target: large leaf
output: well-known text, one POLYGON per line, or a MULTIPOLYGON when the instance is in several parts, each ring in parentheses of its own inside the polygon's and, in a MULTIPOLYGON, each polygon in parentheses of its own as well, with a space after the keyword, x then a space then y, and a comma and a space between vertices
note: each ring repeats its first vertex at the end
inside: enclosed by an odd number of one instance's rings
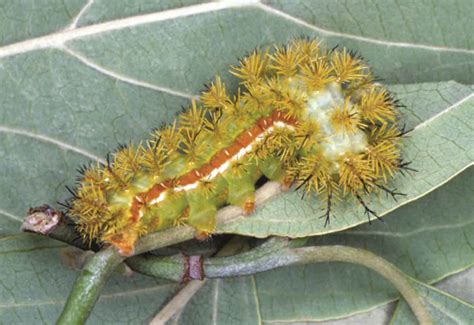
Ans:
MULTIPOLYGON (((466 99, 473 90, 455 82, 435 83, 446 80, 471 83, 474 54, 466 25, 470 23, 470 0, 460 0, 450 8, 440 2, 426 6, 422 2, 402 1, 380 5, 359 1, 350 2, 344 12, 345 1, 285 2, 263 4, 253 1, 215 2, 185 7, 201 1, 162 1, 154 4, 145 0, 127 1, 87 0, 28 0, 17 4, 13 1, 0 0, 0 244, 0 286, 0 311, 3 320, 19 323, 52 322, 58 314, 75 274, 59 263, 56 242, 43 240, 36 236, 17 234, 19 222, 27 207, 64 199, 68 195, 63 185, 72 185, 76 167, 92 159, 99 160, 119 143, 143 140, 151 128, 172 120, 176 113, 217 73, 222 73, 241 56, 256 47, 285 41, 296 36, 319 36, 330 46, 338 44, 359 50, 373 65, 378 75, 390 83, 428 83, 393 87, 408 107, 404 119, 413 127, 453 105, 449 112, 421 128, 437 134, 434 122, 448 128, 445 121, 472 108, 472 99, 466 99)), ((174 287, 166 286, 141 277, 129 279, 116 277, 109 285, 91 320, 96 323, 148 319, 174 287)), ((454 119, 455 127, 439 130, 448 140, 433 136, 448 151, 430 161, 409 140, 406 147, 408 157, 421 164, 419 173, 403 181, 414 185, 408 191, 412 199, 437 187, 467 166, 461 164, 472 158, 472 143, 463 138, 469 131, 461 121, 454 119), (438 174, 425 176, 435 162, 441 163, 438 174)), ((435 277, 441 277, 468 265, 473 257, 461 255, 451 269, 442 269, 435 277)), ((331 231, 355 225, 361 218, 351 218, 338 214, 338 225, 322 231, 331 231)), ((296 195, 289 193, 287 209, 300 208, 304 205, 296 195)), ((355 306, 359 310, 394 297, 382 290, 382 299, 355 306)), ((331 305, 333 316, 347 314, 347 309, 331 305)), ((284 218, 287 212, 283 209, 271 217, 284 218)), ((255 235, 264 235, 267 230, 256 227, 255 235)), ((230 87, 237 85, 226 74, 225 79, 230 87)), ((363 272, 353 276, 356 282, 363 278, 363 272)), ((317 205, 312 205, 317 217, 320 213, 317 205)), ((382 197, 381 207, 391 202, 382 197)), ((295 279, 295 288, 305 286, 295 279)), ((400 216, 387 218, 391 224, 400 216)), ((288 283, 277 278, 272 283, 288 283)))
MULTIPOLYGON (((10 324, 24 324, 53 323, 59 315, 76 276, 76 272, 60 262, 60 251, 65 245, 52 240, 42 238, 38 236, 25 234, 18 234, 0 239, 0 315, 1 323, 10 324)), ((136 274, 131 277, 125 277, 116 273, 109 281, 91 317, 91 323, 100 323, 106 320, 120 320, 124 322, 133 322, 138 314, 144 320, 155 312, 158 304, 163 303, 170 294, 176 289, 176 285, 158 281, 136 274)))
MULTIPOLYGON (((284 268, 249 277, 227 280, 213 280, 193 299, 180 318, 184 325, 199 312, 201 322, 215 314, 223 324, 235 317, 243 317, 248 313, 258 313, 263 321, 271 322, 282 321, 317 321, 345 316, 371 309, 396 298, 398 293, 395 288, 377 274, 362 267, 340 263, 323 263, 310 265, 284 268), (243 295, 234 295, 242 287, 251 288, 243 295), (232 305, 245 305, 236 312, 232 305), (203 305, 202 301, 211 301, 213 306, 203 305)), ((376 223, 362 226, 336 234, 312 238, 311 244, 322 245, 338 244, 367 249, 395 264, 405 273, 426 283, 432 283, 452 274, 474 265, 474 221, 472 217, 474 202, 468 198, 474 196, 474 169, 470 168, 447 184, 414 203, 391 212, 386 224, 376 223)), ((472 280, 468 285, 473 286, 472 280)))
MULTIPOLYGON (((417 47, 391 45, 362 41, 321 33, 276 14, 271 8, 260 4, 243 2, 205 4, 164 12, 151 13, 82 28, 75 28, 0 48, 3 72, 0 76, 0 85, 6 95, 0 99, 3 110, 0 132, 7 135, 2 138, 2 170, 7 171, 2 181, 2 194, 0 209, 11 215, 22 215, 26 204, 35 205, 63 199, 68 195, 62 185, 71 184, 76 166, 90 158, 100 159, 119 142, 143 139, 150 129, 170 120, 214 73, 223 71, 240 55, 259 45, 287 40, 295 35, 324 36, 329 46, 338 42, 357 48, 363 52, 401 50, 419 51, 417 47), (19 183, 20 178, 29 181, 19 183)), ((302 202, 294 192, 266 206, 271 210, 262 210, 241 230, 238 223, 224 230, 259 236, 265 236, 272 233, 294 236, 303 236, 343 229, 365 221, 359 206, 352 214, 355 204, 342 205, 335 213, 340 216, 328 229, 318 220, 320 207, 315 200, 302 202), (285 213, 290 209, 298 213, 299 219, 295 227, 278 219, 287 219, 294 224, 294 217, 285 213), (254 225, 270 215, 264 224, 254 225), (277 219, 276 225, 269 222, 277 219)), ((442 183, 467 166, 472 160, 469 150, 432 179, 428 179, 445 157, 435 156, 434 162, 429 159, 430 152, 421 152, 414 146, 423 147, 432 127, 428 126, 416 131, 416 144, 407 146, 407 157, 422 167, 413 180, 404 179, 400 187, 409 194, 409 200, 422 195, 442 183), (410 182, 423 180, 419 187, 408 188, 410 182)), ((439 98, 445 109, 453 105, 450 116, 462 114, 472 106, 471 100, 460 103, 469 89, 452 83, 454 95, 449 99, 439 98), (459 104, 451 101, 455 96, 459 104)), ((472 130, 465 126, 454 142, 450 142, 452 134, 441 134, 444 138, 437 137, 450 151, 464 145, 472 130)), ((389 62, 407 63, 400 58, 393 57, 383 62, 371 59, 375 68, 383 71, 389 62)), ((385 197, 375 206, 381 213, 398 206, 385 197)), ((433 48, 419 52, 441 55, 451 51, 433 48)), ((81 13, 85 17, 101 4, 93 3, 81 13)), ((428 101, 420 99, 415 107, 432 112, 432 107, 420 105, 428 101)), ((410 93, 420 86, 407 86, 401 90, 410 93)), ((428 56, 423 56, 418 65, 431 61, 428 56)), ((419 97, 434 95, 423 91, 419 97)), ((1 227, 8 232, 12 224, 7 221, 10 226, 1 227)), ((387 71, 381 76, 391 80, 387 71)), ((438 118, 433 124, 442 123, 438 118)))

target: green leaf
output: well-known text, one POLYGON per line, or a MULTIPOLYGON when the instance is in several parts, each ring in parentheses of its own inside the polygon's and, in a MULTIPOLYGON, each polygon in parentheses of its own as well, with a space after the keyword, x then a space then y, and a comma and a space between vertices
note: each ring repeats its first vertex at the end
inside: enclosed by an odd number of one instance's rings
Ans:
MULTIPOLYGON (((360 266, 340 263, 321 263, 312 265, 288 267, 237 279, 214 280, 209 282, 204 289, 197 294, 179 318, 184 325, 199 314, 198 323, 212 317, 217 317, 223 324, 235 317, 244 317, 247 313, 260 315, 261 320, 265 322, 291 322, 318 321, 343 317, 369 310, 398 298, 397 290, 379 275, 360 266), (233 294, 242 287, 250 288, 245 295, 233 294), (227 312, 239 304, 246 306, 238 312, 227 312), (202 307, 202 301, 211 301, 213 306, 202 307)), ((474 265, 474 221, 472 217, 474 202, 470 199, 474 193, 474 168, 469 168, 450 182, 411 204, 391 212, 386 224, 378 223, 366 224, 344 232, 312 238, 308 244, 317 245, 343 245, 366 249, 390 261, 408 275, 426 283, 436 282, 445 277, 463 270, 474 265)))
POLYGON ((81 11, 87 0, 47 0, 25 1, 16 1, 0 0, 0 14, 2 18, 0 20, 0 46, 1 46, 28 39, 49 34, 64 28, 70 24, 75 16, 81 11))
MULTIPOLYGON (((18 234, 0 238, 0 313, 2 321, 7 324, 22 324, 53 323, 59 315, 76 276, 76 271, 61 263, 60 249, 64 249, 65 245, 56 241, 29 234, 18 234)), ((90 319, 92 323, 99 323, 105 320, 120 320, 124 322, 134 322, 137 314, 144 320, 154 313, 159 304, 164 303, 167 296, 175 290, 178 285, 156 280, 136 274, 129 278, 115 273, 108 283, 90 319)))
MULTIPOLYGON (((468 27, 470 0, 461 0, 451 7, 439 2, 429 6, 408 0, 376 4, 357 1, 323 1, 259 2, 253 1, 213 2, 189 6, 200 1, 163 1, 152 3, 146 0, 127 1, 89 0, 26 0, 18 4, 13 1, 0 0, 0 225, 0 311, 2 318, 17 323, 54 322, 76 274, 59 263, 57 243, 34 236, 18 233, 19 224, 28 207, 64 200, 68 195, 63 185, 73 185, 77 166, 92 160, 100 160, 119 143, 144 140, 151 129, 171 120, 203 87, 215 74, 224 73, 237 59, 257 46, 265 46, 303 35, 320 37, 329 47, 339 44, 360 51, 372 64, 377 74, 389 83, 412 84, 392 86, 407 107, 404 119, 412 127, 430 119, 451 106, 455 108, 421 128, 423 136, 414 135, 407 143, 407 157, 421 164, 419 173, 402 180, 412 200, 451 179, 472 161, 472 134, 458 118, 472 107, 472 88, 458 82, 472 83, 473 49, 468 27), (434 159, 430 161, 427 155, 435 145, 443 145, 434 159)), ((175 287, 162 287, 149 279, 135 276, 131 279, 114 277, 91 318, 91 323, 147 320, 175 287)), ((304 211, 308 202, 302 202, 295 193, 287 193, 276 200, 287 200, 286 209, 275 209, 273 218, 285 218, 288 210, 304 211)), ((452 267, 425 277, 439 277, 464 267, 472 261, 472 256, 462 253, 452 267)), ((339 214, 329 231, 345 228, 366 220, 339 214)), ((394 296, 382 290, 381 299, 358 304, 352 310, 361 310, 394 296)), ((264 235, 268 229, 251 227, 250 222, 241 233, 264 235)), ((348 314, 348 309, 334 305, 330 315, 348 314)), ((294 318, 305 315, 306 306, 286 314, 294 318)), ((387 199, 381 198, 382 211, 397 207, 387 199)), ((303 286, 275 276, 274 284, 303 286)), ((236 83, 226 74, 224 78, 230 88, 235 89, 236 83)), ((431 223, 424 211, 416 211, 417 217, 431 223)), ((247 222, 275 204, 270 202, 247 222)), ((320 214, 318 205, 311 205, 315 218, 320 214)), ((255 300, 248 291, 246 305, 255 300)), ((315 302, 307 288, 308 303, 315 302)), ((305 230, 295 229, 295 235, 303 235, 305 230)), ((365 274, 353 275, 357 283, 365 274)), ((386 218, 389 223, 401 217, 386 218)), ((319 219, 312 224, 322 225, 319 219)))
MULTIPOLYGON (((433 324, 470 324, 474 323, 474 305, 469 304, 438 289, 420 282, 413 279, 410 281, 414 287, 420 294, 427 306, 433 324)), ((395 325, 408 324, 417 324, 417 322, 405 301, 403 299, 399 304, 391 321, 391 324, 395 325)))
POLYGON ((132 1, 122 0, 115 0, 112 6, 108 0, 41 0, 17 2, 5 0, 0 0, 0 12, 2 15, 0 22, 0 45, 4 45, 25 40, 31 38, 45 35, 62 30, 69 30, 77 27, 100 23, 120 18, 178 8, 204 2, 201 0, 162 0, 158 2, 150 2, 146 0, 136 0, 132 1))
MULTIPOLYGON (((210 3, 178 9, 174 11, 147 13, 152 9, 138 6, 131 9, 129 14, 141 13, 130 18, 58 32, 36 39, 0 48, 0 58, 3 72, 0 76, 0 85, 6 95, 0 101, 3 110, 0 132, 7 136, 0 138, 3 158, 0 168, 6 171, 2 184, 0 207, 4 215, 17 217, 23 214, 27 205, 52 204, 69 196, 62 186, 73 182, 76 167, 91 158, 99 160, 119 143, 142 140, 147 137, 148 130, 170 121, 176 113, 216 73, 222 72, 240 56, 256 46, 285 41, 296 35, 321 36, 330 45, 340 43, 367 52, 376 51, 386 53, 395 49, 403 51, 442 55, 457 50, 432 48, 420 49, 415 45, 369 42, 340 35, 327 34, 283 16, 268 6, 250 2, 231 2, 227 3, 210 3)), ((329 228, 323 228, 323 222, 319 222, 320 207, 315 200, 301 202, 296 193, 291 193, 268 205, 241 229, 235 224, 223 230, 264 237, 272 233, 293 236, 303 236, 340 230, 368 220, 356 209, 356 215, 349 215, 357 204, 352 203, 335 212, 340 216, 329 228), (278 220, 288 218, 287 210, 292 210, 305 217, 294 226, 278 220), (258 224, 261 216, 273 215, 263 224, 258 224), (270 222, 277 219, 276 225, 270 222)), ((411 181, 423 180, 425 186, 407 191, 410 198, 417 197, 439 185, 464 168, 473 160, 469 155, 427 183, 425 178, 440 161, 417 160, 417 151, 409 147, 407 158, 428 166, 411 181)), ((98 15, 94 11, 104 3, 95 2, 83 11, 79 20, 98 15)), ((383 62, 369 58, 376 69, 382 69, 390 62, 406 63, 398 58, 392 57, 383 62)), ((396 207, 388 198, 373 207, 383 212, 396 207)), ((457 95, 468 91, 460 85, 450 84, 459 100, 466 98, 457 95)), ((12 233, 12 221, 2 221, 2 233, 12 233)), ((112 9, 110 16, 90 20, 103 21, 117 17, 112 9)), ((420 89, 418 85, 404 89, 408 93, 420 89)), ((418 64, 432 61, 424 55, 418 64)), ((417 104, 431 113, 433 108, 421 106, 426 100, 417 104)), ((456 104, 441 97, 440 103, 456 104)), ((423 128, 424 140, 428 135, 428 128, 423 128)), ((405 180, 401 189, 405 190, 409 181, 405 180)), ((384 72, 382 77, 390 77, 390 73, 384 72)), ((229 86, 235 86, 235 81, 229 81, 229 86)))

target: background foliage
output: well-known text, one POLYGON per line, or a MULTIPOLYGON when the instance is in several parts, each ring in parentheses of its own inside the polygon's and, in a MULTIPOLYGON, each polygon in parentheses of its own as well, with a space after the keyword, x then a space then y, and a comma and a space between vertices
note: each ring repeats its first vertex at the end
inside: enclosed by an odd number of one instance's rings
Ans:
MULTIPOLYGON (((469 268, 474 262, 473 183, 474 134, 470 122, 474 110, 473 81, 474 56, 473 41, 472 2, 468 0, 450 1, 274 1, 207 2, 188 0, 179 1, 33 0, 20 2, 0 0, 0 316, 7 323, 50 323, 57 319, 77 272, 61 264, 59 253, 66 245, 17 231, 28 207, 65 199, 68 194, 63 185, 73 185, 77 166, 103 156, 119 143, 144 140, 151 128, 172 120, 215 74, 222 74, 230 89, 237 85, 226 72, 228 66, 256 47, 285 42, 299 36, 319 37, 329 48, 338 44, 359 51, 407 107, 402 118, 414 131, 405 146, 405 154, 419 173, 398 179, 394 185, 409 196, 397 203, 382 196, 372 198, 371 204, 386 215, 387 224, 364 224, 366 220, 353 202, 337 207, 336 218, 329 228, 323 228, 318 200, 301 200, 298 193, 284 193, 261 207, 254 216, 222 226, 219 231, 262 237, 274 234, 293 236, 332 234, 312 238, 314 244, 343 244, 368 249, 392 262, 412 277, 429 284, 469 268)), ((191 322, 245 323, 309 321, 337 318, 371 309, 397 298, 395 290, 378 275, 360 267, 336 263, 286 268, 248 277, 209 281, 174 321, 185 324, 191 322)), ((127 278, 117 274, 109 282, 89 323, 147 321, 176 290, 176 285, 137 275, 127 278)), ((419 284, 441 308, 439 320, 460 321, 472 311, 466 304, 419 284)), ((464 276, 442 286, 444 290, 472 303, 473 276, 464 276)), ((405 323, 411 315, 402 304, 393 321, 405 323)))

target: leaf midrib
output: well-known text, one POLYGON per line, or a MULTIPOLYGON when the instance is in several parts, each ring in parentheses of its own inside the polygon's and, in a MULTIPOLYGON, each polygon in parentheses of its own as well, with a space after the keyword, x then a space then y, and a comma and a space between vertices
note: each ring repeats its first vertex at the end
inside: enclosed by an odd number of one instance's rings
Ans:
POLYGON ((147 14, 133 16, 79 28, 70 28, 66 27, 64 30, 36 38, 7 45, 0 48, 0 58, 2 58, 35 50, 54 47, 60 48, 69 41, 112 31, 163 21, 232 8, 254 8, 259 9, 267 13, 290 21, 296 24, 306 27, 323 35, 340 37, 388 47, 414 48, 424 50, 442 52, 453 52, 469 54, 474 54, 474 50, 463 48, 446 47, 415 43, 392 41, 361 36, 333 31, 316 26, 305 21, 266 5, 257 0, 244 0, 240 1, 218 2, 212 2, 163 11, 147 14))

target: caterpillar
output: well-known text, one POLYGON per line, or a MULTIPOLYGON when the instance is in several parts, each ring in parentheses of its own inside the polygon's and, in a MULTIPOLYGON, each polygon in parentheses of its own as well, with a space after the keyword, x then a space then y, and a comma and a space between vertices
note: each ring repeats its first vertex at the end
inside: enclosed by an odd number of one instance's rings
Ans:
POLYGON ((143 144, 123 146, 107 157, 107 163, 82 167, 79 185, 66 204, 79 232, 86 240, 102 242, 116 246, 123 255, 131 255, 136 239, 148 233, 183 224, 194 226, 198 238, 204 238, 215 231, 217 209, 225 205, 242 206, 244 214, 251 214, 255 208, 255 184, 260 177, 279 182, 286 187, 293 185, 304 193, 313 193, 326 201, 325 223, 329 223, 333 203, 351 195, 362 204, 368 217, 380 217, 362 200, 362 195, 383 190, 394 197, 403 194, 391 189, 387 185, 397 172, 409 168, 400 155, 400 139, 407 132, 397 124, 400 104, 388 90, 380 84, 361 56, 344 48, 325 49, 316 39, 296 39, 284 45, 252 52, 230 69, 230 73, 240 81, 236 94, 229 94, 219 75, 201 94, 199 102, 195 101, 170 124, 153 131, 150 138, 143 144))

